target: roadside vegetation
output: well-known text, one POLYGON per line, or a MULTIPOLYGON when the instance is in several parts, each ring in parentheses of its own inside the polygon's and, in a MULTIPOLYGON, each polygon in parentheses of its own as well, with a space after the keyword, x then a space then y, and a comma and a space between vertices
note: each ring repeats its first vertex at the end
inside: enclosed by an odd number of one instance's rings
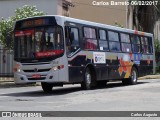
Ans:
POLYGON ((9 49, 13 49, 13 41, 12 32, 14 27, 15 21, 29 17, 37 16, 41 16, 44 15, 44 12, 37 10, 36 6, 30 6, 26 5, 20 8, 17 8, 15 11, 15 16, 12 16, 6 19, 2 18, 1 17, 0 24, 0 42, 5 48, 9 49))
POLYGON ((156 73, 159 74, 160 74, 160 40, 155 40, 154 43, 155 47, 155 51, 156 63, 156 73))

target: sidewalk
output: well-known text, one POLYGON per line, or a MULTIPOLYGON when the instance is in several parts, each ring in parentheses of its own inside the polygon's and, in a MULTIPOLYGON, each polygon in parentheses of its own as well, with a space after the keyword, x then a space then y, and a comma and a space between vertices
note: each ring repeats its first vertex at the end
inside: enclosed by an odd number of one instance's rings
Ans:
POLYGON ((0 77, 0 82, 13 82, 14 80, 14 78, 12 77, 0 77))
POLYGON ((149 75, 142 77, 137 78, 140 80, 145 79, 160 79, 160 74, 158 75, 149 75))
POLYGON ((14 78, 13 77, 7 78, 8 77, 3 77, 1 78, 0 79, 0 89, 3 88, 8 88, 19 87, 23 87, 34 86, 38 86, 41 84, 37 83, 39 84, 32 83, 30 84, 26 84, 16 85, 14 82, 14 78))

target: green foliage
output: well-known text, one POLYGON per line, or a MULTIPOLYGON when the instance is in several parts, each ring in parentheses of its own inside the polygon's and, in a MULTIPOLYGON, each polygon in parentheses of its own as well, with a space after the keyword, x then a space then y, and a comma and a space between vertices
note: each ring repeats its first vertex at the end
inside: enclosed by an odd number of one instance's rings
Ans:
MULTIPOLYGON (((160 2, 157 0, 157 4, 156 3, 156 1, 152 0, 150 1, 155 2, 155 4, 151 5, 132 5, 130 4, 128 7, 128 18, 131 11, 133 14, 133 19, 132 19, 134 27, 138 30, 147 32, 152 33, 153 33, 154 29, 154 26, 157 20, 159 20, 160 16, 160 2)), ((128 0, 130 3, 133 2, 143 1, 143 2, 148 0, 128 0)))
POLYGON ((0 22, 0 42, 4 47, 12 49, 13 47, 12 31, 13 31, 15 21, 26 18, 36 16, 41 16, 45 14, 41 11, 38 11, 36 8, 36 6, 28 6, 26 5, 21 8, 17 8, 15 11, 15 16, 12 16, 7 19, 3 19, 2 17, 2 20, 0 22))
POLYGON ((17 21, 15 20, 19 20, 25 18, 36 16, 41 16, 45 14, 41 11, 38 11, 36 8, 36 6, 28 6, 26 5, 21 8, 17 8, 15 11, 15 15, 16 14, 13 18, 12 16, 12 20, 17 21))
POLYGON ((159 53, 160 51, 160 41, 158 40, 156 40, 154 41, 155 53, 159 53))
POLYGON ((159 40, 155 40, 154 43, 155 50, 156 64, 157 65, 156 68, 156 72, 159 73, 160 73, 160 41, 159 40))

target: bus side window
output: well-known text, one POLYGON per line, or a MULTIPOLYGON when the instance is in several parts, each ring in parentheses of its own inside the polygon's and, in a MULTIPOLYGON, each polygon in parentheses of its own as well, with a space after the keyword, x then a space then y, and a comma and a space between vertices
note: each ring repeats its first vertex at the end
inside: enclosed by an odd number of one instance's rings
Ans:
POLYGON ((67 50, 67 54, 71 54, 69 53, 74 52, 79 48, 79 33, 78 28, 72 27, 65 27, 65 35, 67 50))
POLYGON ((145 52, 146 54, 149 53, 149 49, 148 38, 146 37, 141 37, 142 50, 144 54, 145 52))
POLYGON ((97 48, 97 43, 96 30, 95 28, 85 27, 83 28, 84 36, 84 49, 91 50, 96 50, 97 48))
POLYGON ((140 53, 141 52, 140 43, 140 37, 136 35, 131 35, 132 47, 132 51, 135 53, 140 53))
POLYGON ((153 53, 153 47, 152 38, 150 37, 147 38, 148 44, 148 51, 149 53, 153 53))
POLYGON ((132 51, 131 48, 130 39, 129 34, 124 33, 120 33, 121 43, 123 53, 124 52, 131 52, 132 51))
POLYGON ((106 31, 104 30, 99 30, 99 47, 101 48, 98 48, 102 51, 106 50, 107 52, 108 50, 108 40, 106 35, 106 31))
POLYGON ((121 51, 120 46, 119 38, 118 33, 119 32, 108 31, 109 45, 109 47, 111 51, 116 51, 114 52, 118 51, 121 51))

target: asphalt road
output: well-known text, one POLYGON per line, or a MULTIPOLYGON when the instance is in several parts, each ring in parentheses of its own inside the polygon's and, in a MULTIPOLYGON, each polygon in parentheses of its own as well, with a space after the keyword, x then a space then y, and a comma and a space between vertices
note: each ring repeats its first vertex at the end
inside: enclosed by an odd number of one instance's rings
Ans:
MULTIPOLYGON (((104 88, 100 88, 92 90, 87 91, 83 90, 81 90, 80 85, 66 85, 63 87, 56 87, 54 88, 52 93, 48 94, 46 94, 42 91, 41 86, 22 87, 18 87, 0 88, 0 111, 160 111, 160 79, 152 79, 148 80, 139 80, 137 85, 129 86, 123 86, 121 82, 111 83, 110 83, 104 88)), ((142 120, 140 119, 135 119, 138 120, 142 120)))

